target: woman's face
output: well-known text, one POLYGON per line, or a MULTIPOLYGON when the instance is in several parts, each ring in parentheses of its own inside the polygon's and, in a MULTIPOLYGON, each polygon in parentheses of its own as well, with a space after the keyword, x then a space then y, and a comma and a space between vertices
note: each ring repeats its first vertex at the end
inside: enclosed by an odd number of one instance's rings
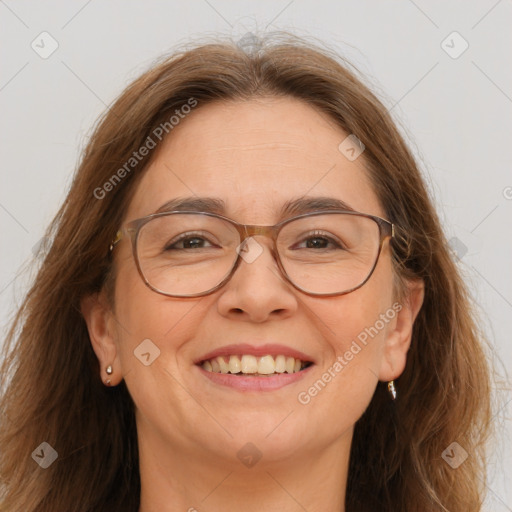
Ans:
MULTIPOLYGON (((114 364, 113 385, 124 379, 136 406, 139 437, 154 447, 167 445, 175 452, 238 465, 237 454, 242 447, 253 456, 258 449, 265 461, 277 461, 298 453, 306 456, 338 442, 349 447, 353 425, 368 406, 378 381, 392 380, 402 372, 409 340, 406 313, 395 303, 389 246, 386 240, 373 275, 360 289, 345 295, 325 298, 308 296, 285 282, 271 254, 271 239, 256 235, 255 240, 263 250, 253 261, 243 260, 230 281, 211 295, 189 299, 167 297, 148 289, 138 273, 127 238, 114 249, 117 272, 114 312, 109 316, 107 332, 99 344, 92 341, 103 365, 114 364), (314 363, 300 377, 276 389, 248 389, 212 381, 197 362, 216 349, 241 343, 257 348, 268 344, 285 346, 269 352, 298 351, 314 363)), ((301 101, 289 98, 267 98, 249 101, 211 104, 198 107, 175 127, 140 182, 125 217, 125 222, 151 214, 172 199, 190 197, 214 197, 226 202, 224 215, 243 224, 272 225, 280 221, 280 207, 291 200, 323 196, 343 201, 356 211, 386 217, 367 177, 362 157, 351 162, 338 148, 347 135, 326 116, 301 101)), ((227 378, 233 383, 238 375, 227 378)), ((225 352, 237 353, 236 347, 225 352)))

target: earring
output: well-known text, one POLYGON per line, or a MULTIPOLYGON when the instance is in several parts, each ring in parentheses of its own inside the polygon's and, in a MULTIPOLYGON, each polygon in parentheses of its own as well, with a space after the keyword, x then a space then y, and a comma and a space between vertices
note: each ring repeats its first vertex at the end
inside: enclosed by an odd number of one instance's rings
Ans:
MULTIPOLYGON (((107 376, 108 375, 112 375, 113 371, 112 365, 108 365, 106 369, 107 376)), ((111 385, 111 380, 109 379, 108 378, 105 382, 106 385, 109 386, 111 385)))
POLYGON ((394 380, 390 380, 392 381, 389 381, 387 387, 388 387, 388 391, 390 394, 392 398, 392 400, 395 400, 397 395, 397 392, 395 387, 394 380))

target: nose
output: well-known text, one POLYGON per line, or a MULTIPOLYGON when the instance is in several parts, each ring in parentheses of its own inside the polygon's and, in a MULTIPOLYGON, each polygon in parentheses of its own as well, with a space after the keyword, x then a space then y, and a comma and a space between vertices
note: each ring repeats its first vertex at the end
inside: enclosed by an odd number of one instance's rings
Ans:
POLYGON ((242 317, 249 321, 260 323, 266 321, 272 316, 282 319, 290 316, 296 311, 298 304, 296 295, 297 292, 281 273, 273 252, 272 242, 268 237, 257 236, 246 239, 245 244, 240 247, 240 262, 229 282, 221 289, 218 304, 218 312, 225 316, 233 316, 242 317))

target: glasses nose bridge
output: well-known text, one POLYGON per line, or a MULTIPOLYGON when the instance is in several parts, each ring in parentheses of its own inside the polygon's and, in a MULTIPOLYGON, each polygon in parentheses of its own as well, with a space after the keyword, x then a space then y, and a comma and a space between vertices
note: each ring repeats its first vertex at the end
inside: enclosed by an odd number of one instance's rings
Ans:
POLYGON ((245 241, 245 239, 256 236, 264 236, 270 238, 274 243, 276 240, 278 228, 277 226, 249 225, 244 225, 240 231, 241 239, 242 237, 241 243, 245 241))

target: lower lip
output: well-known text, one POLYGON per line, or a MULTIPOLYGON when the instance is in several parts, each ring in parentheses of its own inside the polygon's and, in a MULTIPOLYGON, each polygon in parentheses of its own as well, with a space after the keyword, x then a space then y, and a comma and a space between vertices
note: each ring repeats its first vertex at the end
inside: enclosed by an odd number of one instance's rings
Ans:
POLYGON ((284 373, 275 375, 268 377, 246 377, 229 374, 225 374, 207 371, 198 365, 197 367, 201 373, 215 383, 241 391, 271 391, 279 389, 287 385, 297 382, 307 375, 314 365, 310 366, 298 372, 291 374, 284 373))

